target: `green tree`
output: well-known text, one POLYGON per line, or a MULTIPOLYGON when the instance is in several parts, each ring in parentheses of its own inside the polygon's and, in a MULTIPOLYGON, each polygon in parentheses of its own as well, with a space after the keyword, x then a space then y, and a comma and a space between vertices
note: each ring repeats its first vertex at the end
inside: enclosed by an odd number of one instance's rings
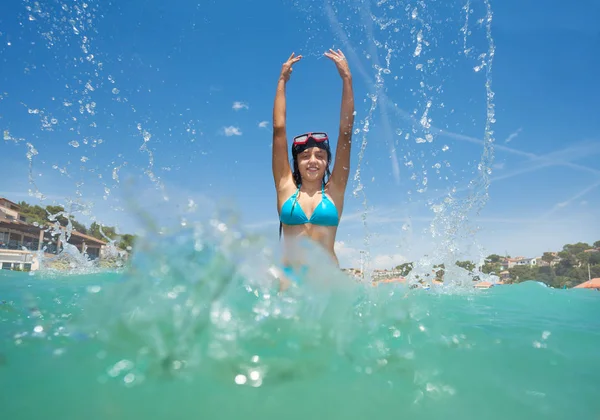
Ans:
POLYGON ((87 234, 87 230, 86 226, 82 224, 74 219, 71 219, 72 227, 77 231, 84 234, 87 234))
POLYGON ((117 235, 114 227, 106 226, 102 226, 96 222, 93 222, 90 226, 88 233, 91 236, 103 241, 107 241, 106 240, 105 236, 110 239, 114 239, 117 235))
POLYGON ((570 277, 564 276, 556 276, 550 286, 557 288, 558 288, 569 287, 567 288, 573 287, 580 283, 580 282, 570 277))
POLYGON ((482 272, 486 274, 494 273, 498 274, 501 270, 502 272, 501 268, 502 266, 500 262, 491 263, 487 262, 489 263, 485 263, 482 267, 482 272))
POLYGON ((571 271, 576 262, 574 256, 562 252, 558 254, 561 258, 560 262, 555 266, 555 272, 557 276, 568 276, 570 271, 571 271))
POLYGON ((590 259, 591 255, 591 253, 584 252, 580 252, 575 256, 577 263, 577 264, 586 265, 587 265, 590 259))
POLYGON ((414 264, 411 262, 406 262, 408 263, 404 263, 395 267, 396 270, 400 271, 400 275, 404 277, 408 276, 408 274, 412 271, 414 264))
POLYGON ((488 256, 485 261, 489 263, 498 263, 504 258, 499 255, 496 254, 492 254, 488 256))
POLYGON ((435 279, 439 281, 443 281, 443 279, 445 272, 445 265, 443 262, 442 264, 434 265, 433 267, 435 271, 435 279))
POLYGON ((542 256, 542 260, 547 263, 549 264, 550 273, 551 277, 555 277, 554 268, 552 264, 552 263, 556 257, 553 253, 549 252, 544 252, 542 256))
POLYGON ((595 247, 593 248, 600 248, 600 240, 595 242, 594 242, 593 246, 595 247))
POLYGON ((33 206, 23 201, 17 204, 20 206, 20 212, 21 216, 25 217, 27 223, 32 224, 36 223, 41 226, 44 226, 48 224, 48 220, 47 215, 45 209, 38 205, 33 206))
POLYGON ((563 251, 567 252, 572 255, 576 255, 586 250, 591 248, 587 243, 579 242, 575 244, 567 244, 563 246, 563 251))
POLYGON ((136 239, 137 239, 135 235, 128 234, 124 234, 120 236, 120 240, 117 245, 120 249, 127 250, 133 249, 134 244, 136 239))
POLYGON ((549 264, 553 263, 552 262, 555 258, 554 254, 550 252, 544 252, 541 259, 549 264))
POLYGON ((575 255, 574 255, 567 251, 561 251, 557 254, 561 259, 561 260, 558 265, 562 265, 564 266, 568 265, 569 267, 574 265, 577 263, 575 255))
POLYGON ((537 267, 533 267, 528 265, 518 265, 513 267, 508 270, 512 279, 514 279, 514 282, 520 282, 528 280, 537 280, 538 274, 537 267))
POLYGON ((471 273, 472 272, 475 270, 476 266, 476 264, 470 261, 466 260, 464 261, 456 261, 456 265, 466 270, 471 273))
POLYGON ((48 205, 46 207, 47 215, 47 219, 51 222, 57 221, 61 226, 67 226, 68 222, 66 217, 62 214, 65 210, 62 206, 48 205))
POLYGON ((590 252, 592 253, 587 253, 589 254, 589 258, 588 263, 589 261, 590 265, 596 265, 600 264, 600 252, 590 252))

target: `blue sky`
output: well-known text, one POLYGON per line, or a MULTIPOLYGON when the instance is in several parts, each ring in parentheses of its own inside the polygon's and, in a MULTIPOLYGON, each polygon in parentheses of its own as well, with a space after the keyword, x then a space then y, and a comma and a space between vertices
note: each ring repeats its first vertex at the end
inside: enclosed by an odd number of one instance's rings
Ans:
MULTIPOLYGON (((30 189, 28 151, 34 146, 32 177, 48 205, 78 199, 91 209, 76 218, 88 223, 93 218, 131 233, 144 227, 131 202, 165 224, 186 213, 191 199, 201 211, 215 207, 236 215, 243 228, 261 233, 275 244, 278 224, 270 162, 272 102, 281 65, 291 52, 304 55, 288 85, 288 135, 313 130, 337 131, 342 85, 334 66, 321 54, 332 46, 344 50, 353 72, 357 115, 348 195, 338 235, 338 252, 342 266, 356 265, 368 231, 368 250, 376 268, 443 252, 429 230, 436 209, 453 188, 455 197, 467 197, 469 181, 481 179, 477 168, 482 158, 486 119, 486 67, 474 70, 489 60, 489 43, 486 34, 486 4, 482 1, 427 2, 347 1, 179 2, 173 6, 157 1, 108 2, 90 1, 12 1, 0 5, 0 129, 0 194, 12 200, 39 201, 27 194, 30 189), (365 196, 354 196, 361 143, 367 141, 359 175, 365 196), (366 196, 367 232, 361 220, 366 196)), ((600 63, 600 4, 590 0, 568 9, 558 1, 492 1, 491 38, 495 47, 491 80, 495 113, 489 196, 480 212, 444 210, 446 225, 459 225, 458 255, 474 258, 491 252, 535 256, 571 242, 600 240, 600 155, 597 70, 600 63)))

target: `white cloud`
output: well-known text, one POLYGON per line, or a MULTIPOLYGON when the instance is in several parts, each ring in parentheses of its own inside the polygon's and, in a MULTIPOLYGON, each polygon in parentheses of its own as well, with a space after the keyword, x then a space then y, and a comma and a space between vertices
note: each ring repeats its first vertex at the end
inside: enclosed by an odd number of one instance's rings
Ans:
POLYGON ((361 264, 361 250, 352 247, 347 245, 344 241, 336 241, 334 247, 335 252, 340 262, 340 267, 346 267, 359 268, 361 264))
POLYGON ((258 127, 261 128, 267 128, 269 123, 268 121, 262 121, 258 123, 258 127))
POLYGON ((514 132, 508 136, 508 137, 505 141, 505 143, 508 143, 513 140, 519 135, 522 130, 522 128, 520 128, 514 132))
POLYGON ((502 170, 504 168, 505 164, 504 162, 499 162, 501 163, 496 163, 492 165, 492 168, 498 170, 502 170))
POLYGON ((343 241, 336 241, 334 248, 337 256, 340 261, 340 266, 343 267, 360 268, 363 261, 366 269, 367 263, 371 269, 390 269, 409 260, 406 257, 400 254, 386 254, 372 253, 369 255, 366 253, 362 253, 362 250, 348 245, 343 241), (370 260, 369 264, 367 261, 368 257, 370 260))
POLYGON ((378 255, 372 258, 371 264, 372 268, 386 269, 390 269, 394 267, 403 263, 407 262, 409 260, 401 254, 385 254, 383 255, 378 255))
POLYGON ((227 126, 229 127, 224 127, 223 129, 225 136, 241 136, 242 134, 241 130, 237 127, 231 126, 227 126))
POLYGON ((246 103, 239 101, 235 101, 233 104, 232 109, 236 111, 243 109, 249 109, 249 107, 246 103))

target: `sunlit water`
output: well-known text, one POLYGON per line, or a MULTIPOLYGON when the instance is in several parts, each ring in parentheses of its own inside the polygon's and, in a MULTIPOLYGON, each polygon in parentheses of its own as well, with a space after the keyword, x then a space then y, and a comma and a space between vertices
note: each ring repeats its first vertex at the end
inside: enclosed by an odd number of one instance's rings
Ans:
POLYGON ((0 276, 0 398, 3 418, 70 418, 111 419, 196 418, 225 419, 248 418, 391 418, 436 419, 441 418, 532 419, 594 418, 599 412, 598 390, 600 331, 600 293, 584 290, 554 290, 532 282, 480 291, 462 286, 439 286, 426 290, 390 285, 372 287, 357 283, 332 268, 318 266, 303 286, 278 295, 268 273, 268 257, 250 242, 216 224, 203 230, 202 239, 191 229, 149 239, 124 272, 82 275, 51 275, 2 272, 0 276))

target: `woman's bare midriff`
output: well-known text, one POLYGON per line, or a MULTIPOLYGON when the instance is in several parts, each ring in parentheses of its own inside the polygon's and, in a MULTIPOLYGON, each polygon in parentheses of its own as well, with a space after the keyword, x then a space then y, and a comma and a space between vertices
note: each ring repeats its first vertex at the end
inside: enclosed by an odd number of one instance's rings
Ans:
POLYGON ((284 264, 304 264, 305 262, 300 260, 298 255, 294 250, 294 245, 300 240, 304 238, 308 238, 320 245, 327 251, 335 264, 339 267, 339 263, 334 249, 337 226, 321 226, 308 224, 294 226, 288 225, 283 225, 284 241, 284 264))

